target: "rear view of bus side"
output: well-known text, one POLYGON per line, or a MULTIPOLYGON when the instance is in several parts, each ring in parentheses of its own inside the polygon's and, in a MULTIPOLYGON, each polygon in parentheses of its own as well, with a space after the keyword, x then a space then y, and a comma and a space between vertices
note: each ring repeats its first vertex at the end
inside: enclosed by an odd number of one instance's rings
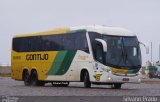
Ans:
POLYGON ((51 82, 53 86, 68 86, 70 82, 84 82, 84 87, 91 87, 91 84, 95 84, 99 85, 101 84, 112 85, 113 88, 121 88, 121 85, 125 83, 140 83, 141 79, 140 75, 138 73, 141 67, 141 53, 139 44, 140 44, 135 34, 125 29, 121 28, 114 27, 96 26, 75 26, 77 27, 62 28, 49 31, 30 34, 17 35, 13 37, 12 46, 11 59, 11 63, 12 71, 11 75, 13 79, 18 80, 24 81, 24 85, 42 86, 46 83, 51 82))

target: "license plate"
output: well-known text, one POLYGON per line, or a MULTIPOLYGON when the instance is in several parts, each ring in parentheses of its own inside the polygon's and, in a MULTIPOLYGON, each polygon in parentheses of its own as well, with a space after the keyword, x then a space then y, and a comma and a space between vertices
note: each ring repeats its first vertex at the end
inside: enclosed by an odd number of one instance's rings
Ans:
POLYGON ((129 78, 123 78, 123 81, 129 81, 129 78))

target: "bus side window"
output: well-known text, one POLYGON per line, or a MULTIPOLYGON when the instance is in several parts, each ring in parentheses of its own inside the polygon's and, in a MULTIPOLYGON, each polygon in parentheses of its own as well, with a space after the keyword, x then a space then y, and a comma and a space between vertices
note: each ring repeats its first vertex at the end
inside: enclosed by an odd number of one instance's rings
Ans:
POLYGON ((95 59, 101 63, 105 62, 104 61, 103 54, 103 48, 101 44, 97 44, 96 47, 95 55, 95 59))

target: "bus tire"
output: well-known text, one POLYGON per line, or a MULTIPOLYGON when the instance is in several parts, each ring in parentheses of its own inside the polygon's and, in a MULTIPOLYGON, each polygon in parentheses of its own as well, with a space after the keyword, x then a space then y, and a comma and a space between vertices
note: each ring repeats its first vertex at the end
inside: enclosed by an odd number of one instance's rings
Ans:
POLYGON ((112 88, 115 89, 121 89, 122 84, 120 83, 116 83, 112 85, 112 88))
POLYGON ((29 79, 30 76, 28 71, 27 70, 23 72, 23 76, 24 84, 25 86, 29 86, 30 84, 30 77, 29 79))
POLYGON ((86 88, 90 88, 91 87, 91 83, 89 77, 89 73, 86 71, 85 70, 84 77, 84 87, 86 88))
POLYGON ((30 82, 32 86, 38 86, 38 78, 37 71, 33 71, 31 74, 30 78, 30 82))

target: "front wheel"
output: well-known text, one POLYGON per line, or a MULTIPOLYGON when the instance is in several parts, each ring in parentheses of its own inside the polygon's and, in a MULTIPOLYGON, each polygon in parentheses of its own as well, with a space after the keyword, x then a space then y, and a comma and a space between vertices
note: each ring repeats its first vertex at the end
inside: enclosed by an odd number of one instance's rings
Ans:
POLYGON ((84 74, 84 87, 87 88, 91 87, 91 83, 89 77, 89 73, 86 71, 84 74))

